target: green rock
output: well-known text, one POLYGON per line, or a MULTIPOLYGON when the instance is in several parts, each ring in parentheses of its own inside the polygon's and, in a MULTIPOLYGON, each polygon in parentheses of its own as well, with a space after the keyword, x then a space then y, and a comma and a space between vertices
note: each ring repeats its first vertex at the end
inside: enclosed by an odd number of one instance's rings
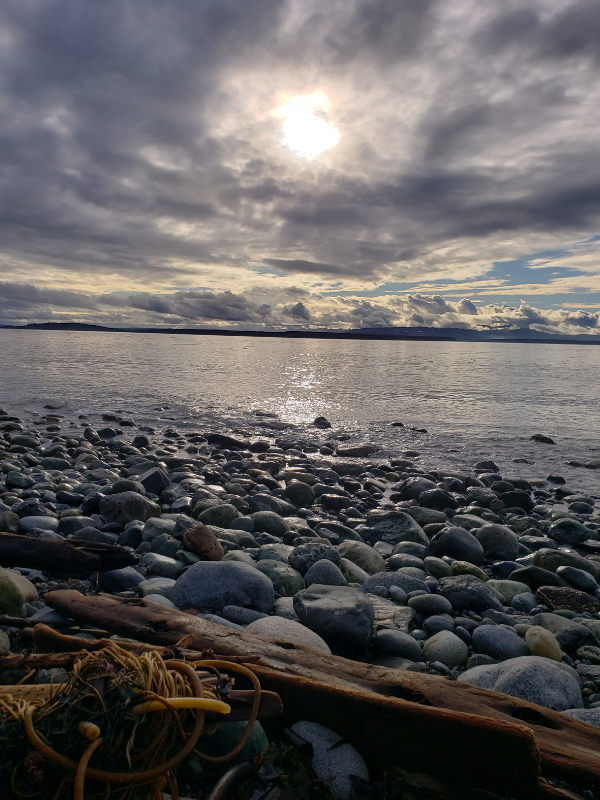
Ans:
POLYGON ((492 588, 505 605, 510 605, 514 597, 518 594, 531 591, 529 586, 519 581, 503 580, 491 579, 487 581, 487 585, 492 588))
MULTIPOLYGON (((216 729, 213 733, 203 735, 201 741, 201 750, 208 755, 217 756, 228 754, 239 742, 243 735, 247 724, 246 720, 237 722, 227 722, 219 723, 216 729)), ((254 725, 247 742, 236 758, 254 758, 266 752, 269 746, 268 740, 261 724, 257 721, 254 725)))
POLYGON ((351 561, 370 575, 386 571, 385 559, 373 548, 365 543, 347 540, 336 547, 342 557, 351 561))
POLYGON ((301 574, 290 566, 279 561, 269 559, 265 559, 256 563, 255 567, 272 580, 274 591, 283 596, 292 597, 298 592, 305 588, 305 583, 301 574))
POLYGON ((0 614, 12 616, 25 617, 25 598, 7 570, 0 566, 0 614))

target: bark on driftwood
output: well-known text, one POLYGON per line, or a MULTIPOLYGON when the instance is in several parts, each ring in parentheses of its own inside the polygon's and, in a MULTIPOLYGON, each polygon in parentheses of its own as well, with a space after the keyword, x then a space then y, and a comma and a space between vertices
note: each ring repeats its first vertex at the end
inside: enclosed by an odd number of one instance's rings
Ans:
POLYGON ((600 730, 531 703, 436 676, 384 668, 329 655, 301 645, 263 639, 208 622, 189 613, 176 611, 142 600, 125 600, 107 595, 88 597, 72 591, 55 591, 44 596, 47 603, 65 615, 132 638, 169 647, 191 634, 190 649, 247 659, 265 688, 282 695, 285 722, 308 718, 334 729, 371 760, 433 775, 441 779, 489 789, 517 798, 558 796, 540 776, 583 782, 585 786, 600 787, 600 730))
POLYGON ((53 574, 74 577, 88 578, 94 572, 123 568, 135 564, 135 558, 131 552, 120 546, 81 541, 74 539, 67 541, 34 538, 10 533, 1 533, 0 538, 0 564, 5 567, 15 566, 46 570, 53 574))

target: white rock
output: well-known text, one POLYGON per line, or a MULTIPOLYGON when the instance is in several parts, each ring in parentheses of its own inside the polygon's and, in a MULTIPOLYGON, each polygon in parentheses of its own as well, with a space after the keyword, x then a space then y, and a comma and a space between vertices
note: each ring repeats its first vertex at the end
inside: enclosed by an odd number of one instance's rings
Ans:
POLYGON ((301 721, 292 725, 292 731, 313 745, 313 757, 312 766, 319 778, 326 782, 333 795, 344 800, 349 797, 352 790, 352 784, 350 776, 354 775, 369 782, 369 774, 364 760, 355 748, 347 743, 342 743, 342 737, 338 734, 323 726, 313 722, 301 721))

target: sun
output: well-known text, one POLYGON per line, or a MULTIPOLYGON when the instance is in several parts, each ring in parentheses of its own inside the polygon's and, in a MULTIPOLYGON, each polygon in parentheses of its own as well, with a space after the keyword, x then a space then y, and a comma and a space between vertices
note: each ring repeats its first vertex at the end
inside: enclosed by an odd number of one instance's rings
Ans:
POLYGON ((307 157, 312 158, 337 144, 340 138, 339 131, 322 116, 330 110, 331 104, 324 92, 316 92, 310 95, 296 96, 275 110, 270 114, 283 120, 283 135, 282 144, 286 146, 291 150, 307 157))

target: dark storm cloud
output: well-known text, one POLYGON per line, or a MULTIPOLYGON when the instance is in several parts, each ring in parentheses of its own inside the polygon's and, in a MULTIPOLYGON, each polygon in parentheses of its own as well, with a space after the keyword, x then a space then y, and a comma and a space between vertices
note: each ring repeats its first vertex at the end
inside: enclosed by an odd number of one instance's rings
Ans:
POLYGON ((234 322, 264 322, 270 314, 270 307, 265 304, 259 306, 247 298, 235 294, 229 291, 218 294, 207 292, 179 292, 168 295, 162 295, 138 294, 129 296, 124 304, 135 309, 152 312, 156 314, 172 316, 187 320, 214 320, 234 322))
POLYGON ((304 303, 300 301, 296 304, 292 306, 288 306, 284 307, 282 313, 287 316, 298 318, 302 319, 306 321, 311 321, 311 315, 304 303))
MULTIPOLYGON (((281 292, 292 282, 331 281, 428 280, 460 271, 462 278, 481 277, 496 259, 520 256, 595 235, 600 227, 600 163, 597 131, 600 124, 600 6, 596 1, 532 0, 454 0, 352 0, 328 3, 313 0, 106 0, 100 4, 83 0, 8 0, 0 5, 0 256, 0 273, 9 284, 50 285, 27 297, 15 289, 0 295, 4 309, 31 306, 39 316, 49 306, 90 310, 128 307, 152 317, 261 323, 270 318, 267 304, 246 293, 262 264, 278 271, 281 292), (340 131, 340 143, 321 158, 309 162, 281 146, 281 123, 269 114, 289 96, 325 91, 333 104, 328 118, 340 131), (51 287, 52 272, 61 274, 60 290, 51 287), (83 291, 92 279, 97 290, 83 291)), ((357 303, 338 319, 393 320, 387 305, 357 303)), ((288 298, 281 308, 306 310, 296 317, 314 323, 320 314, 304 297, 299 304, 288 298)), ((436 309, 415 301, 404 308, 410 319, 427 319, 436 309)), ((446 310, 443 315, 480 316, 464 302, 463 308, 446 310)))
POLYGON ((84 294, 62 290, 39 288, 31 285, 6 282, 0 282, 0 304, 6 306, 19 304, 20 306, 35 305, 49 305, 82 309, 94 309, 98 307, 97 299, 84 294))

